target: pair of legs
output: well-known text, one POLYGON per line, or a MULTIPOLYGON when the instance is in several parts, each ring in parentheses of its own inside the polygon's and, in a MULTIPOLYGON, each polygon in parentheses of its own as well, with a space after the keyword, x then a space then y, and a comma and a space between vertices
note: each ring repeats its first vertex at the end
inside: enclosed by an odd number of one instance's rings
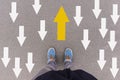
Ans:
MULTIPOLYGON (((54 70, 55 71, 57 67, 56 58, 56 52, 54 48, 49 48, 47 55, 48 59, 47 64, 47 66, 46 66, 41 70, 40 71, 35 77, 33 80, 36 80, 34 79, 41 75, 47 72, 54 70)), ((70 48, 66 48, 64 54, 64 65, 65 69, 70 68, 72 63, 73 53, 71 49, 70 48)))
MULTIPOLYGON (((52 68, 52 70, 56 70, 56 53, 54 48, 50 48, 48 51, 48 66, 52 68)), ((66 48, 65 52, 64 53, 64 67, 66 68, 70 68, 71 66, 73 54, 71 49, 70 48, 66 48)))

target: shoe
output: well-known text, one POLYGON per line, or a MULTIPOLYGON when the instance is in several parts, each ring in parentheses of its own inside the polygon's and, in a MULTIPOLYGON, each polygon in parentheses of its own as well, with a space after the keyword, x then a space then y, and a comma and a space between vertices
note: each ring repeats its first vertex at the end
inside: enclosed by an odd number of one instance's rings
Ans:
POLYGON ((48 63, 52 61, 55 61, 56 57, 56 53, 54 48, 49 48, 47 55, 48 59, 48 63))
POLYGON ((65 53, 64 63, 65 62, 72 62, 73 54, 72 49, 68 48, 66 48, 65 53))

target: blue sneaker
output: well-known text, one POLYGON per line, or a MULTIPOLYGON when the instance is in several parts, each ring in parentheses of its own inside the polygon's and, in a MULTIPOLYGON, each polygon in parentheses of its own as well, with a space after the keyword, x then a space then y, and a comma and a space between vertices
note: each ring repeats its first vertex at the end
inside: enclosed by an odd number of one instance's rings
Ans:
POLYGON ((48 63, 52 61, 55 61, 56 57, 56 53, 54 48, 49 48, 47 55, 48 57, 48 63))
POLYGON ((65 53, 65 58, 64 62, 72 62, 73 54, 72 49, 68 48, 66 48, 65 53))

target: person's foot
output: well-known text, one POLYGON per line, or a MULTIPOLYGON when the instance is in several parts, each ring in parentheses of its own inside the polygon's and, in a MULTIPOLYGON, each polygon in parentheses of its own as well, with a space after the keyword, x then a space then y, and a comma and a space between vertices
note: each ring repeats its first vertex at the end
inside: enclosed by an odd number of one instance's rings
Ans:
POLYGON ((65 58, 64 62, 72 62, 73 54, 72 49, 68 48, 66 48, 65 53, 65 58))
POLYGON ((52 61, 55 61, 56 57, 56 53, 54 48, 49 48, 47 55, 48 57, 48 63, 52 61))

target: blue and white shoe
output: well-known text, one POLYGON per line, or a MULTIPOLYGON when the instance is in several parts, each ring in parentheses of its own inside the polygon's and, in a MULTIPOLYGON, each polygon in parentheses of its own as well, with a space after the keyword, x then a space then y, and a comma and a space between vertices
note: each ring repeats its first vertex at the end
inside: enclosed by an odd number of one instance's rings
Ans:
POLYGON ((64 62, 72 62, 73 56, 73 54, 72 49, 68 48, 66 48, 65 53, 65 57, 64 62))
POLYGON ((48 63, 52 61, 55 61, 56 57, 56 53, 54 48, 49 48, 47 55, 48 59, 48 63))

